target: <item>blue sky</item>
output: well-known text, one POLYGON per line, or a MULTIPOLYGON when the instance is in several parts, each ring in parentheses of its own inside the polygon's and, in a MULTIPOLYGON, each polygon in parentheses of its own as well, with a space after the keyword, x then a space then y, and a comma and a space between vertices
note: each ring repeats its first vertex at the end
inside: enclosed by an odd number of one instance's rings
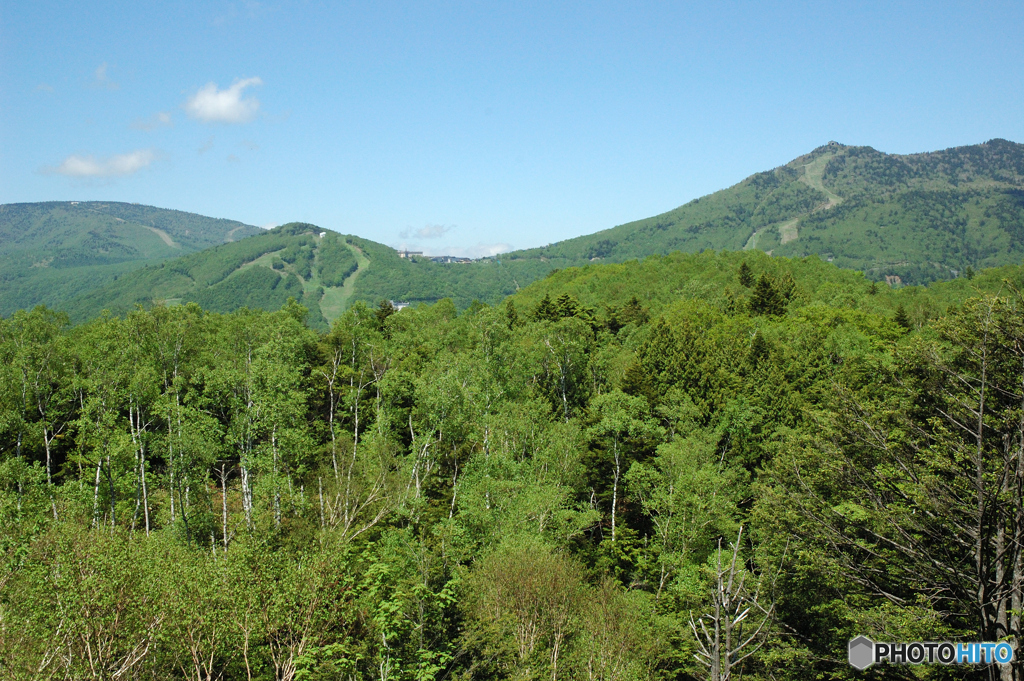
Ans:
POLYGON ((135 202, 267 225, 299 220, 397 246, 476 255, 549 243, 653 215, 788 161, 830 140, 904 154, 981 142, 997 136, 1024 143, 1024 3, 550 3, 134 2, 7 2, 0 9, 0 203, 54 200, 113 200, 135 202))

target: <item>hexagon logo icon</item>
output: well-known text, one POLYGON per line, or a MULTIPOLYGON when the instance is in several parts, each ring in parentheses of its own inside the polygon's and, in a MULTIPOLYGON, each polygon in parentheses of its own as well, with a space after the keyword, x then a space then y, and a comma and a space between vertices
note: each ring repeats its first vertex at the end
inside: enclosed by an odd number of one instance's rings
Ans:
POLYGON ((849 641, 848 648, 848 657, 850 665, 859 670, 865 669, 874 663, 873 657, 874 645, 872 641, 863 635, 849 641))

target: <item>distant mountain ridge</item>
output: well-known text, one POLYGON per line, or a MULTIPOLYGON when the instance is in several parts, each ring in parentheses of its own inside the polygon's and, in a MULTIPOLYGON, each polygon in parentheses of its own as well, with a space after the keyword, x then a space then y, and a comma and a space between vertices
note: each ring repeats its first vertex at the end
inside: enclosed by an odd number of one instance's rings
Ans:
POLYGON ((798 257, 816 254, 842 267, 861 270, 877 281, 896 274, 909 284, 953 278, 968 265, 977 268, 1021 262, 1024 251, 1024 145, 996 138, 983 144, 909 155, 886 154, 870 148, 830 143, 773 170, 758 173, 729 188, 694 200, 667 213, 543 247, 505 254, 505 260, 542 257, 563 262, 600 261, 619 262, 656 253, 752 248, 783 256, 798 257))
POLYGON ((0 315, 42 303, 56 307, 85 292, 102 286, 148 262, 157 262, 257 234, 261 229, 233 220, 217 219, 186 212, 118 202, 78 201, 10 204, 0 205, 0 315))
MULTIPOLYGON (((292 223, 245 239, 138 269, 100 287, 82 289, 77 295, 51 296, 54 306, 68 310, 76 320, 84 320, 106 309, 121 314, 137 304, 195 302, 212 310, 226 312, 243 306, 276 309, 292 296, 310 309, 310 324, 323 328, 355 301, 377 304, 381 299, 415 303, 450 298, 462 309, 476 300, 493 304, 555 270, 640 259, 679 251, 694 253, 710 250, 759 250, 775 256, 797 257, 816 256, 845 268, 863 271, 870 280, 916 284, 955 279, 966 269, 1018 264, 1024 261, 1024 145, 998 139, 979 145, 899 156, 831 142, 774 169, 751 176, 733 186, 695 200, 663 214, 539 248, 516 251, 467 263, 439 263, 425 257, 402 258, 392 247, 305 223, 292 223)), ((179 225, 176 232, 153 224, 141 226, 162 255, 169 246, 155 230, 162 230, 173 240, 188 236, 179 225)))

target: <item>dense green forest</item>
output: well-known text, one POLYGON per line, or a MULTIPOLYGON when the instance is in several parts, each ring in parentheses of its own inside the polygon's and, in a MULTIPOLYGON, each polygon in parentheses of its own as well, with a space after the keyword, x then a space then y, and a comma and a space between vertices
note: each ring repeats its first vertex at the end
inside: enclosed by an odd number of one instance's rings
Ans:
MULTIPOLYGON (((195 303, 144 308, 71 326, 65 315, 40 307, 0 319, 0 675, 4 679, 760 679, 851 678, 846 640, 861 633, 883 640, 1001 639, 1019 637, 1024 558, 1024 382, 1024 268, 985 270, 946 284, 895 289, 818 260, 709 252, 559 270, 493 307, 478 303, 461 310, 450 300, 403 309, 356 302, 322 332, 309 328, 309 310, 291 299, 276 311, 209 312, 195 303)), ((285 271, 318 264, 292 242, 278 256, 285 271)), ((870 671, 946 679, 955 669, 922 667, 870 671)))
POLYGON ((210 218, 191 213, 116 202, 83 201, 10 204, 0 205, 0 314, 9 314, 16 310, 41 304, 63 306, 76 297, 110 283, 140 267, 253 235, 263 230, 236 221, 210 218))

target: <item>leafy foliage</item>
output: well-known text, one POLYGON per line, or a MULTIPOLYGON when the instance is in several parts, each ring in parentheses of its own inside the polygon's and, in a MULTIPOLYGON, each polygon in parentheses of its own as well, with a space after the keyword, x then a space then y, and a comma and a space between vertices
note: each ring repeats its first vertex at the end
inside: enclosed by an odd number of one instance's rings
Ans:
MULTIPOLYGON (((495 306, 458 307, 450 300, 403 309, 355 302, 322 332, 298 300, 285 299, 279 309, 204 310, 196 301, 152 306, 71 326, 65 316, 42 307, 0 320, 0 676, 15 679, 40 677, 352 679, 669 679, 702 677, 705 662, 722 674, 768 679, 845 676, 845 641, 856 634, 915 639, 1019 636, 1020 550, 1024 514, 1011 472, 1020 464, 1021 266, 979 271, 972 280, 893 289, 813 258, 775 258, 758 252, 677 254, 631 263, 563 268, 495 306), (697 627, 743 627, 720 613, 725 602, 756 610, 757 644, 735 654, 697 627), (987 395, 974 435, 961 427, 977 410, 987 395), (750 271, 752 289, 739 282, 739 271, 750 271)), ((220 249, 219 264, 198 258, 173 277, 207 277, 194 296, 209 306, 265 291, 299 291, 303 262, 316 277, 326 239, 300 223, 220 249), (230 266, 277 254, 285 267, 230 266)), ((335 237, 355 257, 373 255, 372 243, 335 237)))

